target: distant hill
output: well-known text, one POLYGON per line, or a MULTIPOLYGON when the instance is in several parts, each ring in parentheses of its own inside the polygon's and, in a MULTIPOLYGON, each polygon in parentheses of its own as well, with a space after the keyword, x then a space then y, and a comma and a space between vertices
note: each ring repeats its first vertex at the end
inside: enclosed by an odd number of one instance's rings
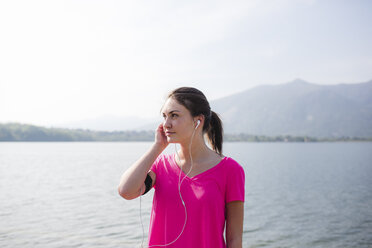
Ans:
POLYGON ((26 124, 14 123, 0 124, 0 141, 147 141, 154 140, 154 131, 116 131, 110 132, 100 131, 96 131, 81 129, 52 128, 48 128, 26 124))
POLYGON ((223 120, 226 132, 233 134, 242 133, 258 135, 274 136, 279 135, 308 136, 320 138, 329 137, 372 137, 372 80, 368 82, 355 84, 321 85, 309 83, 303 80, 298 79, 286 84, 278 85, 267 85, 259 86, 243 92, 219 99, 211 102, 212 110, 220 114, 223 120))
MULTIPOLYGON (((87 142, 96 141, 107 141, 111 142, 116 141, 154 141, 154 131, 115 131, 111 132, 103 131, 96 131, 80 129, 49 128, 19 123, 11 123, 1 124, 0 122, 0 142, 16 142, 20 141, 25 142, 46 142, 53 141, 60 142, 89 141, 87 142)), ((243 134, 232 135, 224 133, 224 141, 270 142, 304 142, 339 141, 351 141, 355 140, 362 141, 372 141, 372 138, 368 139, 353 139, 349 138, 329 139, 317 139, 312 137, 304 136, 295 137, 293 136, 280 136, 272 137, 243 134)))
MULTIPOLYGON (((244 133, 245 135, 274 137, 279 136, 292 136, 321 138, 336 138, 347 137, 372 138, 372 80, 364 83, 351 84, 321 85, 310 83, 300 79, 297 79, 286 84, 274 85, 263 85, 235 94, 226 97, 211 101, 211 108, 222 117, 225 133, 233 135, 244 133)), ((103 116, 95 119, 83 120, 78 122, 53 125, 55 127, 74 129, 86 129, 98 131, 107 131, 127 132, 154 131, 163 118, 151 118, 103 116)))

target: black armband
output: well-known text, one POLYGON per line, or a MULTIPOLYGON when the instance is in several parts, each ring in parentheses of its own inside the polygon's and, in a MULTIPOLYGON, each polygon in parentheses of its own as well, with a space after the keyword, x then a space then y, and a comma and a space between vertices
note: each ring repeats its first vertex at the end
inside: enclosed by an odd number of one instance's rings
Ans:
POLYGON ((146 194, 152 187, 152 179, 150 175, 148 173, 147 176, 144 183, 145 183, 146 188, 144 193, 142 195, 146 194))

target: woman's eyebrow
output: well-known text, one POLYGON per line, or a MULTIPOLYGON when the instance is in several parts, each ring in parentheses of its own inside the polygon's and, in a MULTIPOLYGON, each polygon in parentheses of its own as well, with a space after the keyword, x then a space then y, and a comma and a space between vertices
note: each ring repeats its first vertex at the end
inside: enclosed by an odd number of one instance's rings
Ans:
MULTIPOLYGON (((178 110, 173 110, 171 111, 167 114, 172 114, 174 112, 181 112, 178 110)), ((164 115, 164 112, 163 113, 164 115)))

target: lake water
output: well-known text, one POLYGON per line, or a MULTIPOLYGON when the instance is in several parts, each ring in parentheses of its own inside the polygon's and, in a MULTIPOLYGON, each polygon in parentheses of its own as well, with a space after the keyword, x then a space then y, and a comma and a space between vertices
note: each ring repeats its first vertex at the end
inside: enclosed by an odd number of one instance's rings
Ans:
MULTIPOLYGON (((140 204, 139 198, 131 201, 125 200, 118 195, 117 188, 121 174, 149 148, 152 143, 0 143, 0 248, 49 247, 87 247, 124 248, 140 247, 142 239, 142 231, 139 208, 140 204)), ((244 167, 246 175, 246 195, 243 240, 243 247, 372 247, 372 143, 364 142, 343 143, 224 143, 224 155, 232 157, 244 167)), ((153 190, 142 198, 142 217, 146 236, 148 229, 153 190)), ((174 146, 170 146, 165 152, 174 152, 174 146)))

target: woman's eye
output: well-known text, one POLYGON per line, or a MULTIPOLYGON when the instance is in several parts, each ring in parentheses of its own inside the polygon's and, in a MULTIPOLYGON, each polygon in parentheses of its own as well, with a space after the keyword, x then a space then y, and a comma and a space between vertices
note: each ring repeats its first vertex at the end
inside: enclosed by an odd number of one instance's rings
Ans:
MULTIPOLYGON (((176 114, 170 114, 170 117, 173 118, 178 117, 178 115, 176 114)), ((166 119, 166 115, 161 116, 164 118, 162 119, 166 119)))

